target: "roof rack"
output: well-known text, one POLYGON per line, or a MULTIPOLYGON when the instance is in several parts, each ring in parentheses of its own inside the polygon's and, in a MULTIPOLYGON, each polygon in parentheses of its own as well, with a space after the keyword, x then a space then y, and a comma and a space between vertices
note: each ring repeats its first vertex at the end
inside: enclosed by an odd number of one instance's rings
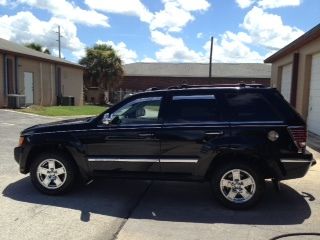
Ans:
POLYGON ((266 87, 262 84, 254 84, 256 83, 250 84, 242 83, 239 83, 235 84, 222 84, 204 85, 190 85, 184 84, 175 86, 171 86, 166 89, 177 89, 194 88, 200 88, 213 87, 211 88, 218 87, 232 87, 249 88, 264 88, 266 87))
POLYGON ((191 85, 185 84, 173 86, 169 86, 168 88, 163 88, 163 89, 156 87, 152 87, 145 90, 146 91, 150 91, 163 90, 167 89, 169 90, 180 89, 199 88, 224 88, 222 87, 231 88, 263 88, 267 87, 262 84, 250 83, 252 84, 241 83, 237 83, 235 84, 221 84, 203 85, 191 85))
POLYGON ((151 91, 162 90, 160 88, 156 87, 152 87, 145 90, 146 91, 151 91))

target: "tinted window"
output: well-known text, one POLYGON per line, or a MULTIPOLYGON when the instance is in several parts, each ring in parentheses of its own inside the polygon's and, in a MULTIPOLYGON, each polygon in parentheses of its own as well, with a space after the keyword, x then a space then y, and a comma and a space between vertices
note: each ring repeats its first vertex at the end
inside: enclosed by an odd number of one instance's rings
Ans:
POLYGON ((174 96, 171 102, 168 115, 166 122, 178 122, 176 123, 185 122, 190 122, 213 121, 219 121, 219 113, 217 107, 216 100, 214 95, 199 95, 197 96, 174 96))
POLYGON ((228 104, 230 108, 229 114, 232 121, 276 121, 281 120, 277 113, 275 111, 272 106, 262 94, 258 93, 229 93, 225 94, 228 104))
POLYGON ((154 98, 150 98, 138 99, 133 101, 125 105, 113 113, 113 117, 116 117, 114 122, 113 123, 124 125, 125 124, 136 124, 157 123, 158 121, 161 99, 160 97, 152 97, 154 98))

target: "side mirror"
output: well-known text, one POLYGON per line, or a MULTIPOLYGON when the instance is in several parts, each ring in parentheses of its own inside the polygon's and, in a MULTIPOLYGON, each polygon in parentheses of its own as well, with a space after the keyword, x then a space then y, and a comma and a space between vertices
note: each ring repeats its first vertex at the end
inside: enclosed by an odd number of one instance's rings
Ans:
POLYGON ((109 125, 114 118, 115 117, 111 114, 107 113, 105 114, 104 115, 102 121, 103 124, 105 125, 109 125))

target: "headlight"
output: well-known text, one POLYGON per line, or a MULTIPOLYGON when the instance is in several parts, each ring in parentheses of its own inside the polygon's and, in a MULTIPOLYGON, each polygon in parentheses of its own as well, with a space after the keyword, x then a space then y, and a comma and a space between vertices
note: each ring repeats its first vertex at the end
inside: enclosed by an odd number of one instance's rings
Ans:
POLYGON ((25 137, 24 136, 20 136, 18 146, 24 145, 23 144, 25 141, 25 137))

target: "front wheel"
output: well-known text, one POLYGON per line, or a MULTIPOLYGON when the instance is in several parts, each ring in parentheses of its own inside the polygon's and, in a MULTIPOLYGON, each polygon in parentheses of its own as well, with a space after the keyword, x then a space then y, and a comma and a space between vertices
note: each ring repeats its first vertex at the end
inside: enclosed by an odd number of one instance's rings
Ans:
POLYGON ((232 163, 231 163, 218 167, 214 173, 211 181, 214 194, 217 199, 224 205, 229 208, 234 209, 243 209, 251 207, 257 203, 261 198, 263 194, 265 186, 264 180, 259 172, 257 168, 244 163, 232 163))
POLYGON ((57 195, 65 193, 71 189, 75 181, 76 169, 71 159, 61 154, 51 153, 45 153, 40 155, 32 162, 30 170, 31 180, 33 184, 40 192, 51 195, 57 195))

